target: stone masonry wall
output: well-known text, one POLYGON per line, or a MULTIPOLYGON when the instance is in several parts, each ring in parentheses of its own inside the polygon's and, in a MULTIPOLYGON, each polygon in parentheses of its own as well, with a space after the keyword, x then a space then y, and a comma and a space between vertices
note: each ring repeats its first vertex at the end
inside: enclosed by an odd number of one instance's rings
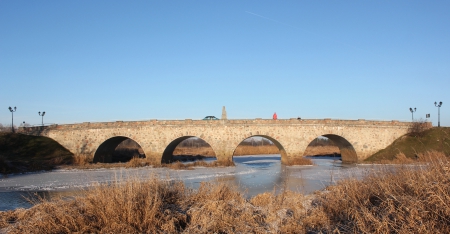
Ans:
POLYGON ((137 142, 143 149, 147 157, 158 163, 161 162, 163 153, 170 143, 178 139, 189 136, 201 138, 211 145, 216 154, 218 160, 231 160, 235 149, 245 139, 252 136, 263 136, 274 142, 278 147, 282 156, 282 162, 286 163, 293 158, 302 156, 309 143, 319 136, 326 136, 335 142, 340 146, 343 161, 350 162, 361 161, 392 143, 396 139, 405 134, 411 126, 411 122, 385 121, 348 120, 336 120, 326 119, 320 120, 286 119, 271 120, 265 119, 233 120, 156 120, 142 121, 91 123, 60 125, 32 128, 28 129, 29 134, 40 134, 52 138, 76 155, 85 155, 92 158, 101 144, 112 137, 127 137, 137 142))

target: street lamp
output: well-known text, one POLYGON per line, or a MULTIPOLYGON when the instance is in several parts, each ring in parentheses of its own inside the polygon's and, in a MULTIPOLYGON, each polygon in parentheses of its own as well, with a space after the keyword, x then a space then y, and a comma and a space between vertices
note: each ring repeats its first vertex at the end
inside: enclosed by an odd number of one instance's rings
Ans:
POLYGON ((44 113, 43 111, 41 115, 41 112, 38 112, 39 116, 42 116, 42 126, 44 126, 43 121, 43 117, 45 114, 45 110, 44 113))
POLYGON ((416 113, 416 108, 412 109, 414 108, 409 108, 409 109, 412 114, 412 121, 414 121, 413 114, 415 111, 416 113))
POLYGON ((436 102, 434 103, 437 108, 438 106, 438 127, 440 127, 440 108, 442 105, 443 103, 441 102, 443 101, 439 102, 439 104, 436 102))
POLYGON ((16 110, 18 108, 14 107, 14 108, 9 107, 9 111, 12 113, 12 126, 11 126, 13 134, 15 131, 14 132, 13 118, 13 114, 16 110))

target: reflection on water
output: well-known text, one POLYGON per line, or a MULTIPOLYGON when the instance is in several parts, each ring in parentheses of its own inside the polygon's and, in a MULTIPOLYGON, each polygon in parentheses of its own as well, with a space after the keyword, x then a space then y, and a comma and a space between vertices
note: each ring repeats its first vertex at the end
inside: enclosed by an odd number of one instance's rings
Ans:
POLYGON ((286 188, 295 191, 305 194, 309 194, 315 191, 320 190, 342 178, 351 177, 361 178, 368 170, 373 170, 373 166, 350 165, 342 164, 339 158, 331 157, 313 157, 314 166, 281 166, 280 155, 254 155, 252 156, 234 156, 235 167, 219 168, 198 168, 191 170, 178 171, 165 168, 154 168, 110 169, 88 170, 59 170, 32 174, 16 175, 5 178, 0 178, 0 210, 8 210, 20 207, 27 208, 32 206, 28 201, 37 194, 45 199, 60 197, 70 198, 80 192, 80 188, 85 188, 96 182, 103 182, 110 183, 131 176, 144 179, 154 174, 159 175, 163 178, 180 179, 189 187, 198 188, 201 182, 207 181, 214 183, 222 182, 235 187, 247 197, 251 197, 260 193, 269 192, 278 192, 286 188))

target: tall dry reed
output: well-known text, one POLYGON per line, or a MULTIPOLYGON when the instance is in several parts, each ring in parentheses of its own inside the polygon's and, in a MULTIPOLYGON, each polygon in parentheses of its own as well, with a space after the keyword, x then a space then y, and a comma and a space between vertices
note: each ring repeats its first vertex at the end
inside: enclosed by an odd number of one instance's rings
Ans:
POLYGON ((363 180, 349 179, 340 182, 336 185, 328 188, 329 192, 320 195, 320 204, 315 211, 318 215, 326 216, 327 224, 322 227, 324 232, 338 231, 342 233, 450 233, 450 207, 448 202, 450 198, 450 161, 443 153, 435 152, 428 152, 418 156, 423 159, 421 164, 396 166, 394 170, 391 166, 385 166, 384 170, 371 174, 363 180))
POLYGON ((292 159, 286 164, 290 166, 297 165, 314 165, 313 161, 312 160, 312 159, 305 157, 297 157, 292 159))
POLYGON ((217 183, 203 183, 198 190, 187 189, 182 182, 171 182, 160 178, 152 177, 144 181, 136 179, 104 185, 99 185, 73 200, 60 200, 38 204, 28 210, 20 209, 12 211, 0 212, 0 232, 13 233, 197 233, 450 233, 450 207, 447 203, 450 199, 450 163, 443 153, 429 152, 418 156, 423 159, 421 164, 385 166, 361 180, 347 179, 327 188, 327 192, 318 192, 312 197, 306 197, 301 194, 285 190, 280 193, 266 193, 247 199, 233 188, 217 183))
POLYGON ((302 210, 301 214, 306 214, 301 203, 303 195, 297 194, 290 199, 280 198, 276 195, 268 193, 257 196, 250 201, 234 188, 216 183, 202 183, 198 190, 187 189, 180 181, 170 182, 159 178, 153 177, 147 180, 142 181, 135 178, 124 182, 119 181, 111 184, 100 184, 73 200, 56 200, 51 202, 45 201, 27 210, 19 209, 12 211, 0 212, 0 230, 9 233, 150 233, 277 233, 281 224, 287 228, 294 223, 297 227, 300 223, 292 220, 299 216, 295 213, 302 210))

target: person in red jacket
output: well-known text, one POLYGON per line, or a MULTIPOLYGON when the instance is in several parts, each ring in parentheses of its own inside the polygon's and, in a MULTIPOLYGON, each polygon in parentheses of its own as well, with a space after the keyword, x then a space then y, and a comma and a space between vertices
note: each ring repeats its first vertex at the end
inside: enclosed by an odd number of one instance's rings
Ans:
POLYGON ((277 120, 277 116, 276 111, 273 115, 273 119, 276 120, 277 120))

